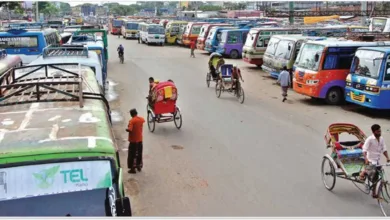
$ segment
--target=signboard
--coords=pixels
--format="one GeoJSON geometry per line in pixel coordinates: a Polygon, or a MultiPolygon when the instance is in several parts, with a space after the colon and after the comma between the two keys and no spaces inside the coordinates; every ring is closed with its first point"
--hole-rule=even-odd
{"type": "Polygon", "coordinates": [[[25,48],[38,47],[38,40],[36,36],[32,36],[30,37],[0,37],[0,48],[25,48]]]}
{"type": "Polygon", "coordinates": [[[104,188],[108,188],[112,186],[112,179],[110,161],[84,161],[82,162],[73,162],[57,163],[36,165],[24,166],[0,169],[0,200],[9,200],[13,199],[55,194],[104,188]]]}

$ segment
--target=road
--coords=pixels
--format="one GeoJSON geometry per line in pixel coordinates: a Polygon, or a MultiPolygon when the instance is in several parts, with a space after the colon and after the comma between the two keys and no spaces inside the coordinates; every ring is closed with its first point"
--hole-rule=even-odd
{"type": "Polygon", "coordinates": [[[381,212],[375,200],[359,191],[351,182],[337,179],[335,188],[332,193],[325,189],[322,183],[320,171],[322,156],[329,152],[325,146],[323,138],[329,123],[346,122],[356,124],[369,135],[372,123],[379,123],[382,127],[383,134],[386,140],[390,140],[388,113],[370,111],[350,105],[338,106],[328,106],[290,91],[287,103],[281,102],[281,91],[265,73],[239,60],[227,60],[240,66],[243,73],[246,99],[244,104],[239,104],[235,97],[225,93],[219,99],[215,96],[214,85],[207,89],[205,82],[208,56],[196,50],[196,58],[191,58],[189,49],[172,46],[157,47],[139,44],[134,40],[125,40],[109,35],[109,69],[108,78],[112,80],[109,97],[115,118],[114,129],[121,153],[121,164],[126,168],[127,144],[125,128],[129,119],[129,109],[137,108],[140,115],[146,117],[146,97],[148,90],[148,78],[152,76],[159,80],[173,79],[179,90],[179,104],[183,117],[183,128],[177,131],[173,123],[157,124],[155,132],[150,134],[145,123],[144,130],[144,170],[136,174],[125,173],[126,192],[131,198],[134,215],[139,216],[380,216],[381,212]],[[125,64],[119,64],[115,48],[122,43],[125,48],[125,64]]]}

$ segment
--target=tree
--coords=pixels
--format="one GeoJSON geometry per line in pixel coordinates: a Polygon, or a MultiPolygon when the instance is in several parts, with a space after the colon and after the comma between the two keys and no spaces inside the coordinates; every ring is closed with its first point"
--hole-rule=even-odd
{"type": "Polygon", "coordinates": [[[10,21],[11,17],[11,11],[14,11],[14,13],[21,15],[24,13],[24,9],[21,6],[20,2],[2,1],[4,2],[0,2],[0,8],[5,9],[8,13],[8,18],[10,21]]]}
{"type": "Polygon", "coordinates": [[[42,13],[49,19],[54,15],[58,14],[60,10],[59,10],[54,4],[50,3],[46,5],[46,7],[39,11],[42,13]]]}
{"type": "Polygon", "coordinates": [[[61,2],[60,5],[60,9],[63,14],[68,14],[72,12],[72,11],[71,7],[69,3],[65,3],[61,2]]]}
{"type": "Polygon", "coordinates": [[[199,9],[199,10],[204,11],[218,11],[222,10],[222,7],[221,6],[211,5],[202,5],[204,6],[200,6],[199,9]]]}

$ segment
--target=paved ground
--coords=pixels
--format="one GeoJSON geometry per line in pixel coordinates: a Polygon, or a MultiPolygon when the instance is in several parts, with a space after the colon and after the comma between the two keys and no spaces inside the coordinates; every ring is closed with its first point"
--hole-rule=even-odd
{"type": "Polygon", "coordinates": [[[333,192],[326,191],[321,181],[320,168],[323,155],[328,153],[324,143],[323,136],[329,124],[337,122],[346,122],[356,124],[369,134],[372,123],[381,123],[385,139],[390,140],[388,112],[369,111],[349,105],[335,107],[328,106],[291,92],[286,103],[281,103],[281,91],[265,73],[239,60],[229,60],[228,62],[237,63],[243,72],[246,99],[244,104],[239,104],[235,97],[225,93],[218,99],[215,94],[213,85],[207,89],[205,82],[208,56],[196,50],[196,58],[191,58],[189,49],[170,46],[163,47],[142,45],[133,40],[125,40],[110,35],[109,40],[109,79],[118,84],[111,83],[113,92],[109,98],[114,98],[111,104],[118,121],[114,127],[119,146],[122,150],[122,165],[126,168],[127,147],[125,127],[129,118],[128,110],[135,107],[146,118],[146,97],[148,90],[148,78],[152,76],[160,80],[173,79],[178,86],[179,94],[179,104],[183,115],[183,128],[177,131],[173,123],[157,124],[154,134],[149,132],[146,123],[144,129],[144,171],[136,174],[125,174],[126,191],[131,197],[134,215],[141,216],[381,216],[380,210],[375,201],[355,188],[351,182],[339,179],[333,192]],[[116,53],[116,47],[122,43],[125,48],[125,63],[120,65],[116,53]]]}

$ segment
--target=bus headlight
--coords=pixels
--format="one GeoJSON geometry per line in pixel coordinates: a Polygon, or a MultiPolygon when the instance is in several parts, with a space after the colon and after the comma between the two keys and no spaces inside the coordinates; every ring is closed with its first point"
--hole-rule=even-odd
{"type": "Polygon", "coordinates": [[[313,85],[318,84],[319,80],[308,80],[307,79],[306,84],[313,85]]]}
{"type": "Polygon", "coordinates": [[[366,90],[371,92],[378,93],[379,91],[379,87],[374,87],[366,86],[365,89],[366,90]]]}
{"type": "Polygon", "coordinates": [[[352,83],[350,82],[346,82],[346,86],[351,87],[352,83]]]}

